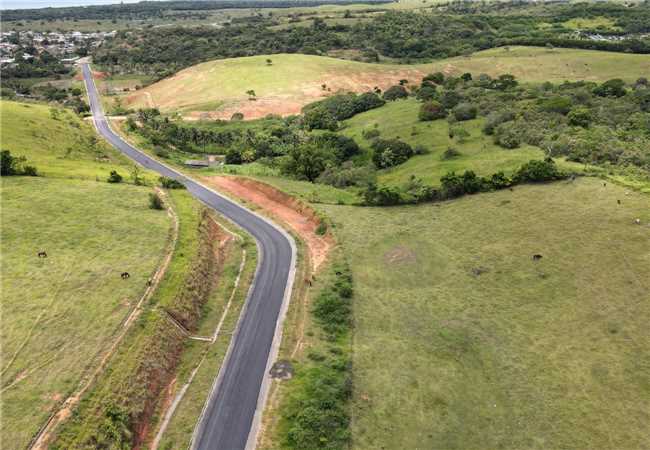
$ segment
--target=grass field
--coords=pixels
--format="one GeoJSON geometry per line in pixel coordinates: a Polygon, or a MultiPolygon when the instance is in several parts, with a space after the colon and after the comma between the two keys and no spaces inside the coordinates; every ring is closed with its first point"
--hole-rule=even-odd
{"type": "Polygon", "coordinates": [[[2,334],[2,437],[7,450],[24,448],[58,404],[77,388],[82,376],[96,364],[98,357],[146,288],[146,282],[160,262],[170,223],[165,213],[148,209],[148,188],[88,181],[22,177],[2,178],[2,334]],[[40,250],[48,251],[47,259],[39,259],[36,254],[40,250]],[[119,277],[124,270],[132,275],[126,282],[119,277]]]}
{"type": "Polygon", "coordinates": [[[569,183],[521,186],[509,191],[471,196],[449,202],[410,207],[372,208],[326,205],[318,207],[332,218],[353,271],[355,283],[354,391],[353,440],[354,449],[432,448],[455,449],[548,449],[552,448],[645,449],[650,439],[647,423],[650,412],[650,336],[647,274],[650,270],[650,201],[647,195],[625,192],[622,188],[588,178],[569,183]],[[530,257],[537,253],[544,255],[538,263],[530,257]],[[633,224],[640,217],[642,225],[633,224]]]}
{"type": "Polygon", "coordinates": [[[171,77],[125,97],[124,105],[136,108],[156,106],[165,112],[179,111],[191,118],[209,117],[229,119],[234,112],[242,112],[247,119],[263,117],[272,113],[284,115],[298,113],[302,106],[338,90],[366,91],[376,87],[385,88],[403,78],[418,82],[424,74],[441,70],[446,73],[458,75],[467,72],[495,75],[510,73],[522,80],[531,82],[575,80],[579,79],[601,81],[616,77],[632,81],[650,72],[650,59],[645,55],[566,49],[549,49],[532,47],[510,47],[482,51],[467,57],[452,58],[428,64],[408,65],[372,64],[311,55],[285,54],[236,58],[208,62],[188,68],[171,77]],[[248,100],[247,90],[255,90],[257,101],[248,100]],[[272,59],[272,64],[267,66],[266,59],[272,59]]]}

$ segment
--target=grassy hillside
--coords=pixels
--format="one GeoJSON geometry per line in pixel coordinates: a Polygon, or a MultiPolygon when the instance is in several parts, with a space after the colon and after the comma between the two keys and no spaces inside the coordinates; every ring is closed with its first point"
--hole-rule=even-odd
{"type": "Polygon", "coordinates": [[[366,147],[370,146],[371,141],[363,138],[363,131],[378,129],[384,139],[397,137],[413,146],[422,145],[431,150],[429,154],[417,156],[398,166],[380,172],[379,181],[391,184],[400,184],[405,182],[413,175],[423,179],[426,183],[438,185],[441,177],[451,171],[473,170],[480,175],[489,175],[498,171],[511,173],[524,163],[532,159],[542,159],[544,155],[540,148],[526,145],[518,149],[506,150],[494,144],[490,136],[484,135],[481,130],[485,118],[463,122],[462,127],[471,135],[461,143],[448,137],[448,123],[445,119],[431,122],[422,122],[418,120],[418,113],[421,103],[412,99],[391,102],[380,108],[359,114],[345,122],[345,127],[342,132],[366,147]],[[458,150],[461,155],[452,159],[444,160],[441,155],[451,146],[458,150]]]}
{"type": "Polygon", "coordinates": [[[3,212],[2,217],[2,313],[4,318],[1,337],[2,347],[2,384],[3,410],[2,435],[7,449],[24,448],[58,404],[77,388],[82,376],[96,365],[98,357],[146,288],[146,282],[157,267],[165,245],[169,222],[165,212],[151,210],[148,206],[148,188],[86,181],[25,177],[2,179],[3,212]],[[47,250],[47,259],[38,259],[37,251],[47,250]],[[123,281],[119,274],[127,270],[132,278],[123,281]]]}
{"type": "Polygon", "coordinates": [[[96,365],[133,307],[145,290],[147,281],[160,262],[167,239],[170,222],[166,213],[149,209],[148,198],[151,188],[129,184],[109,184],[104,181],[111,170],[116,169],[127,179],[131,166],[126,160],[94,137],[94,130],[72,113],[61,110],[51,114],[49,106],[1,101],[0,108],[2,127],[2,148],[10,150],[14,156],[25,156],[30,164],[38,168],[41,177],[2,177],[2,312],[4,319],[1,335],[3,418],[1,431],[6,448],[24,448],[52,413],[80,384],[96,365]],[[48,258],[38,259],[37,252],[47,251],[48,258]],[[132,276],[122,281],[120,274],[126,270],[132,276]]]}
{"type": "Polygon", "coordinates": [[[593,179],[519,187],[511,191],[471,196],[450,202],[412,207],[375,208],[323,205],[319,207],[334,220],[355,279],[354,398],[352,441],[355,449],[404,448],[433,448],[456,449],[500,448],[509,449],[590,448],[641,449],[650,439],[646,424],[650,411],[647,399],[650,394],[650,347],[648,290],[650,199],[639,193],[626,194],[623,189],[593,179]],[[539,253],[544,257],[535,263],[531,255],[539,253]],[[633,224],[638,217],[644,225],[633,224]]]}
{"type": "Polygon", "coordinates": [[[584,50],[513,47],[493,49],[476,53],[470,56],[437,61],[430,64],[406,65],[371,64],[310,55],[286,54],[237,58],[213,61],[194,66],[126,97],[123,104],[135,108],[155,106],[166,112],[177,111],[192,117],[229,118],[235,112],[242,112],[246,118],[262,117],[270,113],[285,114],[299,113],[301,107],[327,94],[338,90],[367,91],[377,86],[384,88],[402,79],[419,80],[424,74],[441,70],[446,73],[458,75],[467,72],[489,74],[495,76],[508,72],[525,81],[559,81],[580,79],[598,81],[619,77],[631,81],[650,72],[650,59],[645,55],[640,55],[584,50]],[[255,90],[257,101],[248,100],[247,90],[255,90]],[[268,65],[266,59],[271,59],[272,64],[268,65]]]}
{"type": "Polygon", "coordinates": [[[126,176],[131,166],[128,160],[97,137],[91,123],[81,120],[71,111],[53,108],[43,104],[0,101],[0,113],[2,124],[2,148],[9,150],[16,156],[25,156],[30,164],[36,165],[42,175],[49,177],[90,179],[106,179],[111,170],[117,170],[126,176]]]}

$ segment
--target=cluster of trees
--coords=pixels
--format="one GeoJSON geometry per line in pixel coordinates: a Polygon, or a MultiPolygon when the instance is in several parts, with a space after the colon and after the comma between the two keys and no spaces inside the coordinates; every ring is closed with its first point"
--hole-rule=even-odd
{"type": "MultiPolygon", "coordinates": [[[[152,17],[157,17],[170,12],[207,11],[226,9],[249,9],[310,7],[328,4],[354,4],[354,0],[245,0],[237,1],[215,0],[184,0],[180,1],[167,1],[163,4],[151,2],[125,3],[109,5],[91,5],[87,6],[29,9],[3,10],[3,22],[9,22],[25,20],[75,20],[138,19],[142,20],[152,17]]],[[[368,0],[364,2],[375,4],[388,3],[390,0],[368,0]]]]}
{"type": "Polygon", "coordinates": [[[359,95],[353,93],[339,94],[328,97],[326,99],[311,103],[303,107],[304,123],[308,130],[317,129],[326,129],[334,131],[338,128],[338,122],[350,118],[359,113],[383,106],[386,102],[375,92],[367,92],[359,95]]]}
{"type": "Polygon", "coordinates": [[[36,167],[25,164],[27,160],[24,156],[13,156],[9,150],[2,150],[0,153],[0,176],[17,176],[21,175],[26,176],[39,176],[36,167]]]}
{"type": "Polygon", "coordinates": [[[352,26],[340,24],[328,25],[321,19],[314,20],[311,27],[298,26],[280,29],[270,29],[276,23],[270,17],[259,17],[244,24],[233,23],[224,28],[200,27],[191,28],[169,27],[141,30],[123,31],[94,52],[94,61],[117,71],[143,72],[160,77],[169,75],[185,67],[207,60],[260,54],[291,53],[322,54],[334,49],[358,49],[366,60],[377,61],[381,55],[405,61],[439,58],[469,54],[476,51],[506,45],[529,45],[595,49],[626,52],[650,53],[650,42],[642,33],[648,33],[650,18],[650,8],[644,3],[632,6],[587,4],[565,7],[545,4],[543,9],[531,8],[528,3],[510,4],[508,15],[502,15],[503,4],[477,5],[485,10],[472,12],[473,5],[465,5],[469,10],[460,15],[450,6],[428,12],[387,11],[383,14],[369,16],[367,21],[360,22],[352,26]],[[575,17],[608,17],[615,21],[614,34],[630,34],[626,38],[608,41],[583,38],[561,23],[575,17]]]}
{"type": "Polygon", "coordinates": [[[288,400],[282,409],[282,435],[283,447],[290,449],[319,449],[342,450],[349,447],[350,435],[349,427],[350,419],[349,404],[352,392],[351,362],[348,342],[352,323],[352,307],[353,285],[350,269],[346,263],[337,263],[332,270],[333,274],[315,299],[312,314],[325,335],[325,341],[329,351],[321,353],[313,351],[309,353],[309,361],[296,367],[296,388],[290,391],[288,400]]]}
{"type": "Polygon", "coordinates": [[[508,188],[518,184],[525,183],[546,182],[565,178],[569,175],[558,169],[553,159],[549,157],[544,160],[532,160],[522,165],[511,178],[501,172],[495,173],[488,177],[482,177],[467,169],[462,175],[451,172],[442,177],[440,189],[427,185],[414,176],[403,186],[379,186],[375,183],[371,183],[359,193],[363,199],[364,204],[372,206],[390,206],[404,204],[413,204],[429,201],[444,200],[458,197],[464,195],[486,192],[508,188]]]}
{"type": "Polygon", "coordinates": [[[448,119],[450,138],[457,132],[463,132],[454,124],[482,116],[484,120],[483,133],[493,137],[495,143],[509,150],[527,144],[540,147],[553,156],[564,156],[571,160],[585,163],[635,166],[643,170],[650,170],[650,86],[646,78],[639,78],[635,83],[627,83],[620,79],[614,79],[599,83],[582,81],[553,84],[549,82],[538,85],[520,86],[513,75],[505,74],[495,78],[482,74],[474,77],[468,73],[456,78],[437,73],[426,76],[410,93],[422,101],[418,118],[424,121],[448,119]]]}

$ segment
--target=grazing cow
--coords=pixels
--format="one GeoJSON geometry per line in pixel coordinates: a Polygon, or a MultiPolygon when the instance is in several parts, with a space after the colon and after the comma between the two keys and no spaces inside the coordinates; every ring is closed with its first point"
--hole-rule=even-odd
{"type": "Polygon", "coordinates": [[[124,272],[120,274],[122,279],[126,279],[130,278],[130,274],[128,272],[124,272]]]}
{"type": "Polygon", "coordinates": [[[603,187],[607,187],[605,186],[607,185],[605,181],[603,184],[603,187]]]}
{"type": "Polygon", "coordinates": [[[638,218],[636,218],[634,222],[635,224],[639,225],[641,224],[641,220],[638,218]]]}
{"type": "Polygon", "coordinates": [[[540,254],[534,254],[532,258],[535,261],[540,261],[538,260],[542,259],[542,255],[540,254]]]}
{"type": "Polygon", "coordinates": [[[622,204],[621,203],[620,199],[618,199],[617,202],[618,205],[622,204]]]}
{"type": "Polygon", "coordinates": [[[38,253],[38,257],[41,258],[47,258],[47,255],[46,251],[41,251],[39,252],[38,253]]]}
{"type": "Polygon", "coordinates": [[[147,285],[148,286],[152,286],[153,282],[151,278],[149,280],[148,278],[147,285]]]}

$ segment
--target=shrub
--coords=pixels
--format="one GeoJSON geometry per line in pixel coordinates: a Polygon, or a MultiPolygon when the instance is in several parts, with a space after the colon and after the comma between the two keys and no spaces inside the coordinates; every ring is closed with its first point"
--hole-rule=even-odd
{"type": "Polygon", "coordinates": [[[422,104],[419,111],[418,117],[420,121],[430,121],[443,118],[447,116],[447,112],[445,108],[439,102],[435,101],[429,101],[422,104]]]}
{"type": "Polygon", "coordinates": [[[582,128],[587,128],[591,122],[592,118],[591,112],[588,108],[584,107],[576,107],[571,110],[568,115],[568,121],[570,125],[584,127],[582,128]]]}
{"type": "Polygon", "coordinates": [[[309,143],[291,148],[287,156],[283,160],[281,164],[281,170],[284,174],[292,176],[298,179],[314,182],[326,168],[335,165],[335,157],[332,151],[323,148],[313,143],[309,143]]]}
{"type": "Polygon", "coordinates": [[[387,102],[374,92],[366,92],[356,97],[354,103],[355,109],[355,113],[363,112],[383,106],[387,102]]]}
{"type": "Polygon", "coordinates": [[[118,171],[112,170],[109,175],[108,179],[107,180],[108,183],[119,183],[123,181],[123,177],[117,172],[118,171]]]}
{"type": "Polygon", "coordinates": [[[572,103],[571,99],[567,97],[550,97],[552,98],[543,99],[539,101],[539,106],[541,111],[552,113],[558,113],[564,115],[568,114],[571,109],[572,103]]]}
{"type": "Polygon", "coordinates": [[[462,154],[454,148],[449,146],[441,156],[442,161],[443,160],[447,160],[455,158],[460,156],[462,154]]]}
{"type": "Polygon", "coordinates": [[[22,170],[22,164],[27,160],[23,157],[14,157],[9,150],[2,150],[0,153],[0,175],[5,176],[20,175],[22,170]]]}
{"type": "Polygon", "coordinates": [[[462,97],[457,91],[453,90],[445,90],[440,97],[440,102],[444,108],[449,109],[453,108],[457,105],[462,101],[462,97]]]}
{"type": "Polygon", "coordinates": [[[37,168],[34,166],[29,165],[25,165],[23,169],[22,174],[26,176],[38,176],[37,168]]]}
{"type": "Polygon", "coordinates": [[[225,155],[225,163],[228,164],[236,164],[234,165],[242,164],[243,161],[241,148],[237,146],[233,146],[228,149],[225,155]]]}
{"type": "Polygon", "coordinates": [[[332,132],[328,132],[318,135],[314,140],[317,145],[333,152],[338,162],[340,163],[358,154],[360,150],[359,146],[352,138],[332,132]]]}
{"type": "Polygon", "coordinates": [[[159,195],[156,193],[150,193],[149,196],[149,205],[150,209],[158,210],[162,210],[164,207],[163,202],[159,195]]]}
{"type": "Polygon", "coordinates": [[[333,114],[324,108],[316,108],[305,113],[304,118],[304,124],[308,130],[319,129],[334,131],[338,128],[338,123],[333,114]]]}
{"type": "Polygon", "coordinates": [[[496,79],[492,81],[492,88],[495,89],[504,91],[507,90],[512,89],[518,85],[518,83],[513,75],[509,74],[503,74],[496,79]]]}
{"type": "Polygon", "coordinates": [[[496,111],[490,113],[487,117],[483,128],[483,132],[487,135],[493,135],[496,127],[503,123],[514,120],[515,116],[514,112],[508,111],[496,111]]]}
{"type": "Polygon", "coordinates": [[[564,176],[557,168],[553,159],[551,158],[547,158],[544,160],[531,160],[520,167],[515,174],[514,181],[518,183],[529,182],[538,182],[549,181],[563,178],[564,176]]]}
{"type": "Polygon", "coordinates": [[[399,85],[395,85],[386,90],[383,95],[383,99],[387,101],[393,101],[399,99],[408,97],[408,92],[404,86],[399,85]]]}
{"type": "Polygon", "coordinates": [[[378,139],[373,142],[371,146],[374,152],[372,157],[373,161],[378,168],[387,168],[401,164],[409,159],[414,153],[412,147],[408,144],[397,139],[384,140],[382,139],[378,139]]]}
{"type": "Polygon", "coordinates": [[[387,186],[378,187],[375,183],[371,183],[359,194],[363,197],[365,205],[378,206],[390,206],[397,205],[404,202],[398,189],[387,186]]]}
{"type": "Polygon", "coordinates": [[[233,113],[230,120],[233,121],[240,121],[244,119],[244,114],[240,112],[237,112],[233,113]]]}
{"type": "Polygon", "coordinates": [[[456,120],[461,121],[470,120],[476,118],[477,113],[478,111],[476,106],[472,104],[468,103],[459,103],[453,110],[453,114],[456,120]]]}
{"type": "Polygon", "coordinates": [[[367,140],[371,140],[380,136],[380,130],[376,128],[372,128],[374,129],[364,130],[362,132],[362,137],[367,140]]]}
{"type": "Polygon", "coordinates": [[[158,178],[160,182],[162,187],[168,189],[184,189],[185,187],[182,183],[172,178],[162,176],[158,178]]]}
{"type": "Polygon", "coordinates": [[[625,82],[620,79],[612,79],[606,81],[599,86],[595,87],[593,91],[594,94],[603,97],[621,97],[626,95],[625,82]]]}
{"type": "Polygon", "coordinates": [[[517,148],[521,143],[521,138],[518,131],[515,126],[513,122],[507,122],[500,125],[495,129],[494,136],[494,142],[498,145],[504,148],[511,149],[517,148]]]}
{"type": "Polygon", "coordinates": [[[159,146],[156,146],[154,150],[155,155],[159,157],[167,159],[170,156],[168,151],[164,148],[159,146]]]}
{"type": "Polygon", "coordinates": [[[488,181],[489,186],[495,190],[503,189],[509,187],[513,184],[513,180],[505,175],[503,172],[497,172],[492,175],[488,181]]]}
{"type": "Polygon", "coordinates": [[[443,73],[441,72],[437,72],[430,74],[426,75],[423,79],[423,81],[429,81],[439,85],[443,83],[445,78],[443,73]]]}
{"type": "Polygon", "coordinates": [[[364,186],[375,180],[375,171],[373,165],[359,166],[354,166],[351,161],[343,163],[341,167],[328,167],[320,174],[316,180],[317,183],[326,184],[340,188],[344,188],[350,186],[364,186]]]}
{"type": "Polygon", "coordinates": [[[416,94],[416,98],[421,101],[429,101],[435,99],[437,96],[437,91],[435,86],[424,85],[419,89],[416,94]]]}

